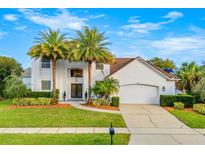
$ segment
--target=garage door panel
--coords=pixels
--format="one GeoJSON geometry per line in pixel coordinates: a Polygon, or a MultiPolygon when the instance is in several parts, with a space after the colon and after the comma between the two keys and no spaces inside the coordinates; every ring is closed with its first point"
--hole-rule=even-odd
{"type": "Polygon", "coordinates": [[[159,104],[158,87],[143,85],[123,85],[125,86],[120,86],[120,90],[119,94],[120,98],[120,102],[124,104],[159,104]]]}

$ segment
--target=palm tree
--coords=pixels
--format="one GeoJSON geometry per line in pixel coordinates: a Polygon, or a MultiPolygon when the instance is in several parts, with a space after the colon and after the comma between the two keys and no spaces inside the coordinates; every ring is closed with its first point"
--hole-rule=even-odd
{"type": "Polygon", "coordinates": [[[197,83],[201,78],[202,77],[205,75],[205,73],[202,67],[198,66],[195,62],[188,63],[184,62],[186,63],[183,63],[181,67],[177,73],[177,75],[181,80],[179,84],[180,85],[184,85],[182,86],[184,87],[180,86],[182,88],[180,89],[185,89],[187,93],[191,94],[191,90],[197,83]]]}
{"type": "Polygon", "coordinates": [[[68,55],[69,51],[69,43],[66,39],[66,34],[60,34],[60,32],[58,31],[54,31],[50,29],[48,31],[42,32],[39,33],[39,38],[36,38],[35,45],[33,45],[27,54],[33,58],[47,58],[51,60],[52,62],[52,79],[53,77],[52,84],[53,94],[53,98],[56,98],[56,63],[58,59],[63,59],[68,55]]]}
{"type": "Polygon", "coordinates": [[[93,62],[102,63],[112,63],[114,59],[113,60],[113,55],[111,54],[106,46],[111,43],[106,41],[107,39],[104,35],[104,33],[100,33],[96,28],[89,29],[88,27],[84,27],[82,31],[78,31],[76,32],[77,34],[76,38],[74,38],[74,42],[76,42],[77,46],[77,50],[74,51],[73,58],[74,61],[83,61],[88,63],[88,99],[87,104],[91,103],[91,86],[92,76],[91,72],[92,68],[92,64],[93,62]]]}
{"type": "Polygon", "coordinates": [[[119,92],[119,87],[120,89],[119,82],[118,80],[111,77],[107,77],[102,81],[97,82],[93,88],[92,87],[92,92],[93,90],[94,94],[99,95],[103,98],[106,99],[108,99],[110,95],[112,95],[119,92]]]}

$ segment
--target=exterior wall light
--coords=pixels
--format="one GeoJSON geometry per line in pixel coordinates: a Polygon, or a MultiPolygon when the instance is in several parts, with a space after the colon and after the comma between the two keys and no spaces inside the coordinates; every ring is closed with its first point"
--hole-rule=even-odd
{"type": "Polygon", "coordinates": [[[165,86],[163,86],[162,89],[162,91],[165,91],[165,86]]]}

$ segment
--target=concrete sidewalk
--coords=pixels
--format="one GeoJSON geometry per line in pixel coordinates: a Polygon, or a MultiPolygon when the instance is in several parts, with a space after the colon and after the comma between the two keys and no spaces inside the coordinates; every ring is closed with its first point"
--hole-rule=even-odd
{"type": "Polygon", "coordinates": [[[161,107],[157,105],[121,105],[120,108],[121,113],[125,121],[131,135],[130,139],[129,144],[134,145],[162,145],[183,144],[200,144],[205,145],[205,129],[192,129],[188,127],[174,116],[161,107]]]}
{"type": "Polygon", "coordinates": [[[84,102],[86,101],[67,101],[65,102],[60,102],[60,104],[69,104],[74,107],[80,109],[91,111],[101,112],[112,113],[120,114],[120,111],[109,110],[101,109],[94,108],[81,105],[82,104],[86,103],[84,102]]]}
{"type": "MultiPolygon", "coordinates": [[[[109,128],[93,127],[66,127],[64,128],[0,128],[0,134],[3,133],[19,133],[32,134],[36,133],[41,134],[45,133],[46,134],[53,134],[70,133],[68,134],[75,133],[109,133],[109,128]]],[[[127,128],[115,128],[115,132],[118,134],[120,133],[124,133],[129,134],[129,132],[127,128]]]]}

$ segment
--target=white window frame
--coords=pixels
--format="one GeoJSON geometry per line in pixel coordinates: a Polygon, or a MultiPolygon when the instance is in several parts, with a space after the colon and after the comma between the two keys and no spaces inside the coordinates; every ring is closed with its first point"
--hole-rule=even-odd
{"type": "Polygon", "coordinates": [[[51,84],[51,80],[41,80],[41,91],[51,91],[51,84]],[[43,84],[42,86],[43,81],[45,81],[50,82],[50,89],[42,89],[43,84]]]}

